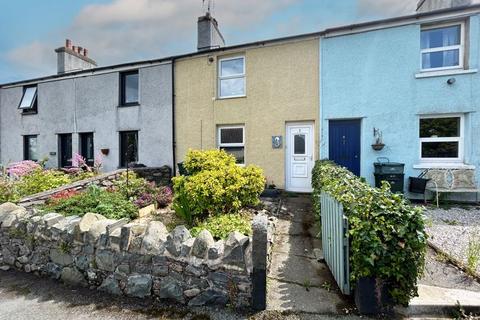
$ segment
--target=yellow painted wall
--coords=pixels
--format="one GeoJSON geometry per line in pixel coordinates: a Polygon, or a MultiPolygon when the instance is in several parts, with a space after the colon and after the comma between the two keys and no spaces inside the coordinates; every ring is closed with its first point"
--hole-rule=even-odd
{"type": "Polygon", "coordinates": [[[217,147],[217,126],[223,125],[245,124],[245,164],[254,164],[263,167],[268,183],[273,183],[280,188],[285,188],[285,127],[287,122],[315,121],[315,129],[314,156],[318,156],[319,110],[319,43],[318,39],[299,40],[263,46],[199,56],[177,60],[175,64],[175,118],[176,162],[182,161],[189,148],[206,150],[217,147]],[[218,59],[242,54],[245,56],[246,76],[246,97],[227,99],[217,99],[217,67],[218,59]],[[271,138],[274,134],[283,136],[283,149],[272,149],[271,138]],[[213,62],[208,61],[213,57],[213,62]]]}

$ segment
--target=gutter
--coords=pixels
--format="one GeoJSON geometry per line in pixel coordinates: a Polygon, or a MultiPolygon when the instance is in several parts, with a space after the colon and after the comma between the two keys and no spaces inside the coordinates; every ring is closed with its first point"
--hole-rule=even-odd
{"type": "Polygon", "coordinates": [[[176,176],[176,148],[175,127],[175,68],[175,59],[173,59],[171,63],[171,74],[172,86],[171,84],[172,92],[172,157],[173,161],[172,172],[172,177],[176,176]]]}

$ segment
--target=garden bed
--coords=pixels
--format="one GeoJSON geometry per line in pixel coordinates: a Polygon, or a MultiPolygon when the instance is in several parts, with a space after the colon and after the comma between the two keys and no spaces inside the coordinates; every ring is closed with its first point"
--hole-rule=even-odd
{"type": "Polygon", "coordinates": [[[78,155],[74,155],[73,167],[66,169],[46,169],[43,164],[28,160],[9,164],[4,167],[0,166],[0,204],[7,202],[19,202],[25,198],[70,184],[79,181],[94,177],[98,174],[101,166],[101,162],[97,160],[94,167],[88,166],[83,158],[78,155]]]}

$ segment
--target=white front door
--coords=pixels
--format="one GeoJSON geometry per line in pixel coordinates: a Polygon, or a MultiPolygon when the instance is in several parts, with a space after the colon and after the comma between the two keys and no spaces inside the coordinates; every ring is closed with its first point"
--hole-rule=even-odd
{"type": "Polygon", "coordinates": [[[303,192],[312,192],[311,181],[311,173],[314,163],[313,159],[314,135],[314,127],[312,123],[307,123],[303,124],[287,124],[286,131],[286,191],[303,192]]]}

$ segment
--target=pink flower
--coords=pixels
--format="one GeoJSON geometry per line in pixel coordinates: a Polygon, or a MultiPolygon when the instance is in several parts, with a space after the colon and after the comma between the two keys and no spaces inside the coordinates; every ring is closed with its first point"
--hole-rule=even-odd
{"type": "Polygon", "coordinates": [[[76,153],[74,153],[72,160],[72,166],[77,168],[81,168],[87,166],[86,161],[80,154],[76,153]]]}
{"type": "Polygon", "coordinates": [[[7,173],[11,176],[17,177],[21,177],[26,175],[38,169],[41,169],[41,166],[37,163],[33,161],[29,160],[24,160],[26,161],[22,161],[10,164],[7,168],[7,173]]]}

